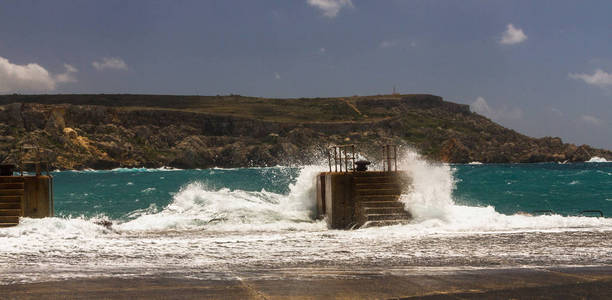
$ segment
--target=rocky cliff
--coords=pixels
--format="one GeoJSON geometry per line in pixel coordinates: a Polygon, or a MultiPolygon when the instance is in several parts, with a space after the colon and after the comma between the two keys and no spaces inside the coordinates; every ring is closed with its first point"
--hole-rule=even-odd
{"type": "Polygon", "coordinates": [[[361,97],[302,99],[269,99],[235,96],[200,97],[129,95],[0,95],[0,158],[8,162],[16,158],[22,145],[38,145],[52,150],[52,168],[66,169],[132,167],[155,167],[168,166],[182,168],[233,167],[298,164],[316,161],[323,155],[326,146],[332,144],[357,144],[360,150],[374,159],[379,155],[380,145],[394,143],[414,147],[429,159],[457,163],[476,161],[487,163],[565,161],[584,161],[596,155],[612,161],[612,152],[583,145],[579,146],[563,143],[560,138],[531,138],[501,126],[480,115],[471,112],[467,106],[444,101],[439,97],[430,95],[388,95],[361,97]]]}

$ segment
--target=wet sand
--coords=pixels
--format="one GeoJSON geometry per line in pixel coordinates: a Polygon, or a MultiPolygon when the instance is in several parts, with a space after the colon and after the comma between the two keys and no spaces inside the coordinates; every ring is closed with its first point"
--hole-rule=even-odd
{"type": "Polygon", "coordinates": [[[128,278],[69,279],[63,281],[0,285],[0,298],[5,299],[205,299],[408,299],[415,298],[438,299],[503,299],[514,298],[575,299],[608,299],[612,293],[612,266],[593,267],[585,267],[464,270],[437,272],[411,272],[399,269],[389,270],[348,270],[305,268],[270,270],[236,276],[232,279],[206,280],[164,276],[128,278]]]}

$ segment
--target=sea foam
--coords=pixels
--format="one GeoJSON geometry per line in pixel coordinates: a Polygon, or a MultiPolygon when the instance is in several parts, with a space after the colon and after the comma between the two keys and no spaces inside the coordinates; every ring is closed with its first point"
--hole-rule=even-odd
{"type": "Polygon", "coordinates": [[[508,215],[498,213],[493,206],[468,206],[456,204],[453,195],[455,184],[454,170],[449,164],[428,162],[414,151],[407,151],[401,154],[400,169],[406,171],[412,180],[405,194],[401,196],[401,200],[405,205],[406,210],[412,214],[413,221],[401,229],[422,233],[443,232],[482,232],[548,230],[567,230],[585,228],[604,228],[608,230],[612,229],[612,218],[572,217],[558,215],[542,216],[533,216],[523,213],[508,215]]]}
{"type": "Polygon", "coordinates": [[[201,182],[193,182],[183,187],[173,197],[173,201],[160,212],[144,214],[133,220],[119,225],[117,229],[130,231],[139,230],[143,231],[152,230],[191,230],[199,228],[205,228],[217,230],[265,230],[288,229],[320,229],[323,225],[321,221],[314,221],[316,211],[314,177],[322,168],[318,166],[306,166],[301,168],[295,183],[289,185],[290,193],[286,195],[269,192],[265,190],[256,191],[231,190],[227,188],[213,189],[201,182]]]}
{"type": "Polygon", "coordinates": [[[585,162],[594,163],[603,163],[608,162],[605,158],[596,156],[591,157],[588,161],[585,162]]]}

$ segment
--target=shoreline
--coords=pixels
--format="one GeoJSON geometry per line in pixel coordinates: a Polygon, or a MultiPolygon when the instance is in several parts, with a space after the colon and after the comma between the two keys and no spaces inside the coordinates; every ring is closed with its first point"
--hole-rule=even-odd
{"type": "MultiPolygon", "coordinates": [[[[144,170],[147,171],[190,171],[213,170],[226,170],[249,169],[285,168],[299,168],[305,165],[276,165],[274,166],[255,166],[233,167],[217,167],[219,166],[204,168],[179,168],[170,166],[152,167],[139,166],[135,167],[98,168],[100,169],[89,168],[77,169],[57,169],[49,170],[50,173],[57,172],[116,172],[121,171],[128,172],[144,170]]],[[[563,165],[568,164],[568,165],[575,164],[588,164],[593,163],[597,164],[606,163],[612,163],[612,161],[585,161],[563,162],[548,161],[536,162],[526,162],[504,163],[484,163],[480,162],[458,163],[451,163],[436,161],[432,161],[432,163],[454,165],[477,166],[504,165],[527,165],[550,164],[559,164],[563,165]]],[[[24,169],[24,173],[28,172],[31,173],[35,171],[30,170],[26,171],[24,169]]]]}
{"type": "Polygon", "coordinates": [[[575,299],[580,298],[603,299],[612,294],[612,265],[584,267],[579,266],[497,269],[470,269],[446,272],[418,272],[414,274],[397,272],[392,269],[380,270],[350,270],[350,266],[344,269],[298,268],[282,270],[263,270],[253,274],[231,275],[230,279],[196,279],[185,276],[160,275],[131,278],[111,278],[71,279],[59,281],[20,284],[0,285],[0,296],[14,299],[66,298],[77,299],[100,299],[104,298],[121,299],[303,299],[407,299],[415,298],[444,299],[465,298],[469,299],[526,298],[575,299]]]}

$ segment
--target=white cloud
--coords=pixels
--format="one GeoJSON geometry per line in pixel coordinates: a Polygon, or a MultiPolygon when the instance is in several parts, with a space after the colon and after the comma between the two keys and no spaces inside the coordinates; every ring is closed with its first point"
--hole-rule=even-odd
{"type": "Polygon", "coordinates": [[[569,77],[573,79],[582,80],[586,83],[590,85],[594,85],[603,88],[610,86],[612,86],[612,75],[598,68],[592,75],[581,73],[569,73],[569,77]]]}
{"type": "Polygon", "coordinates": [[[64,83],[75,82],[77,81],[75,76],[73,75],[79,71],[73,66],[69,64],[64,64],[65,69],[66,69],[64,73],[58,74],[55,77],[55,81],[59,83],[64,83]]]}
{"type": "Polygon", "coordinates": [[[605,125],[605,122],[602,120],[594,116],[590,115],[581,115],[580,118],[581,121],[590,125],[597,126],[601,126],[605,125]]]}
{"type": "Polygon", "coordinates": [[[92,66],[96,69],[100,71],[107,69],[116,70],[126,70],[129,68],[128,67],[124,60],[120,58],[116,57],[105,57],[107,58],[102,58],[101,62],[99,61],[94,61],[92,62],[92,66]]]}
{"type": "Polygon", "coordinates": [[[399,43],[398,42],[397,40],[384,40],[386,41],[382,41],[379,45],[379,48],[390,48],[395,46],[399,43]]]}
{"type": "Polygon", "coordinates": [[[307,3],[312,6],[317,8],[322,11],[323,15],[327,17],[332,18],[336,17],[340,10],[345,7],[353,7],[352,0],[307,0],[307,3]]]}
{"type": "Polygon", "coordinates": [[[509,45],[516,44],[523,42],[527,40],[527,36],[523,31],[522,29],[514,27],[514,25],[512,24],[508,24],[506,30],[503,34],[500,43],[503,44],[509,45]]]}
{"type": "Polygon", "coordinates": [[[522,110],[518,108],[514,108],[510,109],[504,106],[504,107],[497,109],[491,107],[483,97],[478,97],[470,106],[472,111],[485,116],[493,120],[511,120],[522,119],[523,115],[522,110]]]}
{"type": "Polygon", "coordinates": [[[553,107],[549,109],[552,111],[550,112],[552,112],[559,117],[565,116],[564,115],[564,113],[559,109],[553,107]]]}
{"type": "Polygon", "coordinates": [[[77,71],[73,66],[66,64],[64,65],[66,69],[65,73],[59,74],[55,76],[48,71],[43,67],[36,63],[31,63],[23,65],[13,64],[7,58],[0,57],[0,93],[29,92],[37,92],[52,91],[56,89],[57,83],[76,82],[74,75],[77,71]]]}
{"type": "Polygon", "coordinates": [[[275,79],[279,80],[280,78],[281,80],[281,77],[279,73],[275,72],[274,75],[275,79]]]}

